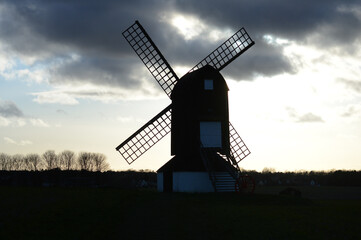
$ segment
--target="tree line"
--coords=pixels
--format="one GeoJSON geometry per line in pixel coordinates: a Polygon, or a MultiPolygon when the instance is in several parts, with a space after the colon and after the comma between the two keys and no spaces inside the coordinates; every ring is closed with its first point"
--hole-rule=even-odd
{"type": "Polygon", "coordinates": [[[242,170],[243,174],[247,174],[253,177],[258,185],[275,186],[275,185],[290,186],[304,186],[308,185],[317,186],[361,186],[361,170],[340,170],[318,171],[307,171],[285,172],[278,172],[272,168],[265,168],[262,172],[242,170]]]}
{"type": "Polygon", "coordinates": [[[64,170],[75,170],[98,171],[106,171],[110,169],[109,165],[104,154],[99,153],[81,152],[77,154],[75,152],[67,150],[61,152],[57,154],[53,150],[49,150],[40,155],[35,153],[32,153],[24,155],[20,154],[11,155],[3,153],[0,153],[0,170],[5,171],[36,171],[57,169],[64,170]]]}

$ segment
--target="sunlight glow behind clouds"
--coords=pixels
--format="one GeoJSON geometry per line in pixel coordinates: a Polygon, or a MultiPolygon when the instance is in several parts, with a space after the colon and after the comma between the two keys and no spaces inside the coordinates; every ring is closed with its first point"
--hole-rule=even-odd
{"type": "Polygon", "coordinates": [[[351,6],[351,7],[346,5],[342,5],[337,8],[337,10],[340,12],[347,13],[351,13],[355,15],[360,21],[361,19],[361,7],[359,6],[351,6]]]}
{"type": "Polygon", "coordinates": [[[182,14],[178,13],[173,13],[171,14],[166,14],[162,20],[167,23],[170,18],[170,23],[182,36],[186,40],[191,40],[195,39],[200,38],[205,41],[218,42],[225,39],[234,33],[229,29],[219,29],[214,26],[207,25],[205,22],[195,16],[182,14]]]}
{"type": "Polygon", "coordinates": [[[198,36],[204,31],[205,27],[203,23],[198,19],[194,17],[190,16],[186,16],[180,15],[177,14],[172,17],[170,22],[183,36],[186,40],[190,40],[198,36]]]}

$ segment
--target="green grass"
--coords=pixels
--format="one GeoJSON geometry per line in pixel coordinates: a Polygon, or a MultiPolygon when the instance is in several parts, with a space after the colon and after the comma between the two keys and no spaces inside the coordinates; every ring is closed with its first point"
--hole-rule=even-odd
{"type": "Polygon", "coordinates": [[[361,239],[361,234],[359,230],[361,213],[361,200],[310,200],[301,198],[263,194],[246,195],[232,194],[182,194],[178,193],[166,194],[153,191],[108,189],[70,188],[46,188],[0,187],[0,239],[178,239],[361,239]]]}

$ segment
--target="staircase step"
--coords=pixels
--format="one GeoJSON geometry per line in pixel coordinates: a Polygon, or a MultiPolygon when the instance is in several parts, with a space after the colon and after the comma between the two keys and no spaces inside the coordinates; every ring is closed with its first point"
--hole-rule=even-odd
{"type": "Polygon", "coordinates": [[[212,174],[215,182],[215,186],[217,190],[217,192],[234,192],[235,190],[235,179],[228,173],[217,173],[217,172],[212,174]]]}
{"type": "Polygon", "coordinates": [[[240,171],[236,161],[232,161],[234,156],[222,155],[218,153],[218,149],[208,148],[203,148],[201,145],[201,157],[206,168],[209,174],[210,179],[214,188],[216,192],[235,192],[235,188],[236,180],[240,171]],[[224,165],[226,169],[226,172],[215,172],[212,165],[209,163],[213,161],[218,157],[224,158],[224,165]]]}

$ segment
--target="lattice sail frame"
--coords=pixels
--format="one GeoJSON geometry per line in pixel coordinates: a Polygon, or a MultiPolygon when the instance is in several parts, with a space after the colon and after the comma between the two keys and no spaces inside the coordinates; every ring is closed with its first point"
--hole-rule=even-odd
{"type": "Polygon", "coordinates": [[[229,121],[229,127],[230,143],[230,147],[231,155],[233,156],[237,163],[238,163],[246,157],[251,153],[247,146],[245,144],[242,139],[233,126],[229,121]]]}
{"type": "Polygon", "coordinates": [[[156,80],[169,97],[170,97],[172,91],[174,86],[179,79],[178,78],[174,71],[164,57],[140,23],[137,21],[122,33],[125,38],[139,57],[156,80]]]}
{"type": "Polygon", "coordinates": [[[250,37],[244,28],[242,28],[234,34],[211,53],[192,68],[189,72],[191,72],[205,66],[206,65],[210,65],[219,71],[221,70],[229,64],[239,56],[253,45],[254,45],[254,41],[250,37]]]}
{"type": "Polygon", "coordinates": [[[129,164],[133,162],[154,145],[159,141],[171,131],[171,105],[163,110],[142,127],[117,147],[116,149],[129,164]]]}

